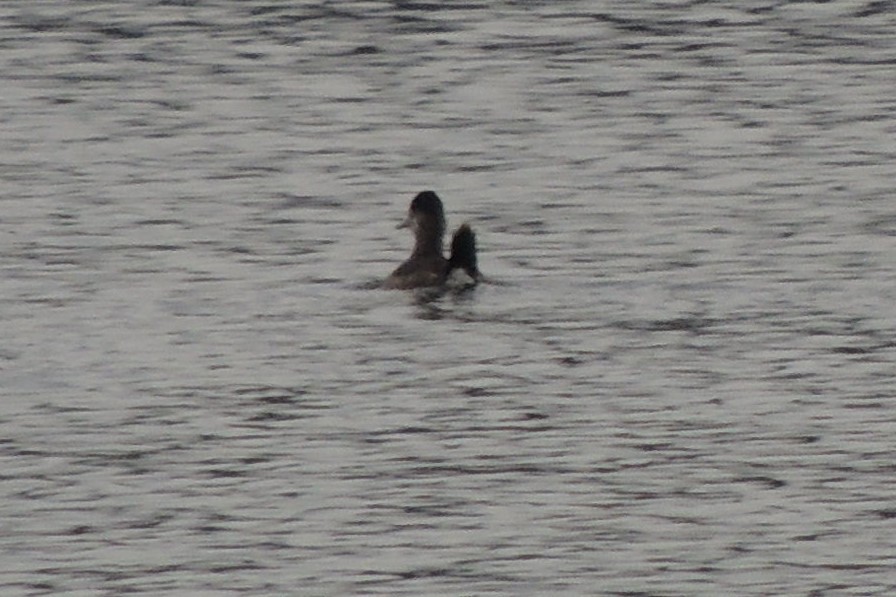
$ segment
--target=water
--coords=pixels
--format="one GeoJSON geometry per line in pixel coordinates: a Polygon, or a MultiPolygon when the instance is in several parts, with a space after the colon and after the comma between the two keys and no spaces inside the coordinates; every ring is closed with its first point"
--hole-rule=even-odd
{"type": "Polygon", "coordinates": [[[36,1],[0,4],[2,235],[0,386],[0,585],[3,595],[889,595],[896,591],[894,364],[896,360],[896,205],[891,194],[896,128],[894,19],[890,2],[462,2],[128,2],[36,1]],[[394,228],[415,193],[428,187],[442,195],[452,227],[469,220],[479,234],[481,268],[491,281],[469,294],[436,297],[373,289],[409,252],[411,238],[394,228]]]}

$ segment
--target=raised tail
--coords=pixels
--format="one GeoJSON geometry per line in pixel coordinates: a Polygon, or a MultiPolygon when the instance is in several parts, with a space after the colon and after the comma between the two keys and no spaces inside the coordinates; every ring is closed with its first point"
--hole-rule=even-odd
{"type": "Polygon", "coordinates": [[[459,269],[464,271],[471,279],[475,283],[480,280],[481,275],[477,267],[476,242],[474,233],[468,224],[462,224],[453,235],[451,246],[451,254],[448,263],[447,274],[450,276],[453,270],[459,269]]]}

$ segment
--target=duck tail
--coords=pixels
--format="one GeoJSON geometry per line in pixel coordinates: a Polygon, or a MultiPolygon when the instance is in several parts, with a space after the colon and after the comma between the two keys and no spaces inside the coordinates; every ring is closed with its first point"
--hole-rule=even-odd
{"type": "Polygon", "coordinates": [[[453,236],[451,246],[451,253],[448,265],[448,274],[457,269],[462,269],[474,282],[479,281],[481,275],[477,267],[476,243],[475,234],[467,223],[465,223],[459,227],[453,236]]]}

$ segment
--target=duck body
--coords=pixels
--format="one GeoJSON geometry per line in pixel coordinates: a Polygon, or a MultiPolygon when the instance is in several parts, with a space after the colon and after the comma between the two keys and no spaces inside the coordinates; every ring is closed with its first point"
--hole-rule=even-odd
{"type": "Polygon", "coordinates": [[[475,235],[467,224],[460,226],[453,236],[450,256],[447,260],[443,254],[443,237],[446,229],[444,211],[441,201],[434,191],[423,191],[416,196],[409,207],[407,219],[397,227],[411,229],[415,237],[415,244],[411,256],[395,270],[384,282],[383,287],[394,289],[410,289],[445,285],[449,278],[453,278],[454,270],[462,270],[468,278],[466,286],[474,285],[481,277],[477,267],[475,240],[475,235]]]}

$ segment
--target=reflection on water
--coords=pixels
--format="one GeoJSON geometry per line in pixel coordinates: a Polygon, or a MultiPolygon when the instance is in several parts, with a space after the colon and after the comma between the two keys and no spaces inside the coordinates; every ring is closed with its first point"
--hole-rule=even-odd
{"type": "Polygon", "coordinates": [[[3,594],[487,594],[893,594],[892,409],[896,215],[892,202],[894,55],[889,12],[881,2],[778,3],[745,7],[727,2],[660,4],[558,2],[537,4],[346,2],[301,6],[252,0],[236,4],[159,2],[142,7],[78,2],[21,3],[3,8],[3,213],[0,445],[3,467],[3,594]],[[487,283],[465,293],[383,291],[375,287],[407,254],[410,239],[393,231],[413,194],[428,187],[440,192],[452,218],[474,224],[487,283]]]}

